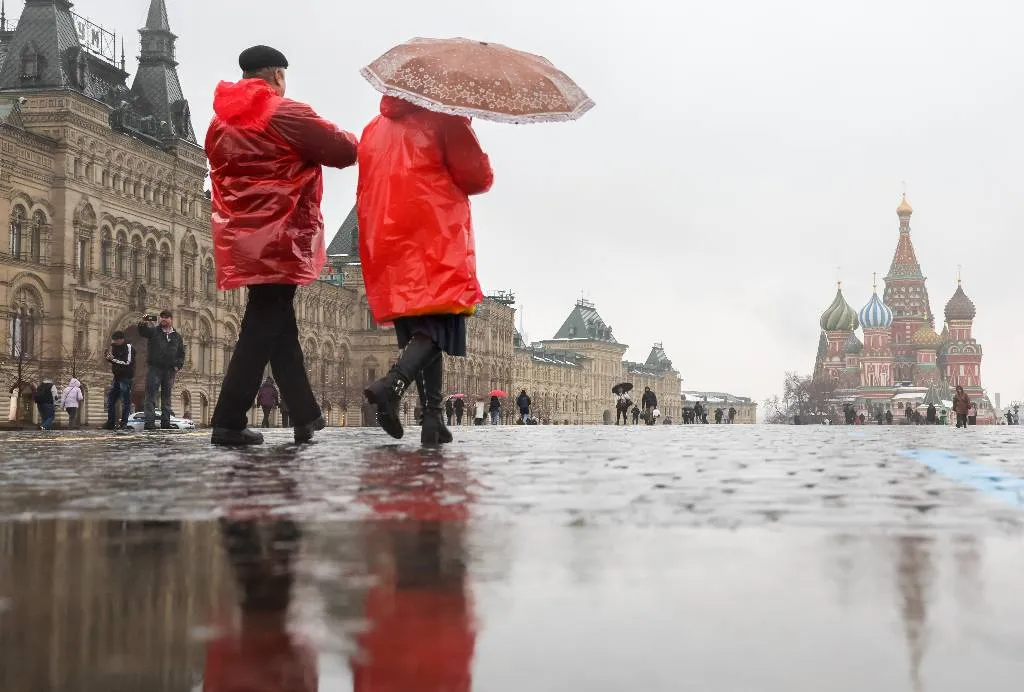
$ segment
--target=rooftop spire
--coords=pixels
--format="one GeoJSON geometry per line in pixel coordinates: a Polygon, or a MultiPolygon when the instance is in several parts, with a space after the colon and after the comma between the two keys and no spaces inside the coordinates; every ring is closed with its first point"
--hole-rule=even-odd
{"type": "Polygon", "coordinates": [[[0,32],[6,32],[6,21],[5,4],[5,0],[0,0],[0,32]]]}
{"type": "Polygon", "coordinates": [[[152,0],[150,5],[145,29],[152,31],[159,31],[170,32],[170,28],[166,6],[164,0],[152,0]]]}
{"type": "Polygon", "coordinates": [[[165,140],[181,139],[196,144],[196,137],[191,122],[189,107],[184,95],[176,69],[175,48],[176,37],[170,30],[165,0],[150,0],[146,26],[140,30],[141,42],[141,51],[138,70],[132,85],[132,92],[144,105],[143,111],[154,117],[159,125],[161,138],[165,140]]]}

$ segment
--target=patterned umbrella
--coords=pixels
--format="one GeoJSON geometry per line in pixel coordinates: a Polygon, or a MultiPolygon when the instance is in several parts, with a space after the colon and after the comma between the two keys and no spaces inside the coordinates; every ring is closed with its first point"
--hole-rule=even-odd
{"type": "Polygon", "coordinates": [[[445,39],[415,38],[390,50],[360,72],[378,90],[387,95],[408,101],[430,110],[456,115],[508,123],[560,122],[578,119],[595,104],[578,85],[545,58],[495,44],[461,38],[445,39]]]}

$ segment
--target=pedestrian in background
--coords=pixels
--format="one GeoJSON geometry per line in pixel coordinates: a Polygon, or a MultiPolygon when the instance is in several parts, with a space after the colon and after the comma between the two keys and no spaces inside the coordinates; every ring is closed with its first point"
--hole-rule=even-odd
{"type": "Polygon", "coordinates": [[[172,395],[176,376],[184,366],[185,358],[185,348],[183,340],[173,327],[173,313],[166,309],[159,313],[159,324],[156,316],[147,314],[139,324],[138,329],[140,336],[148,340],[145,410],[145,430],[156,430],[155,406],[158,389],[161,397],[161,416],[160,429],[171,429],[172,395]]]}
{"type": "Polygon", "coordinates": [[[484,424],[486,409],[484,402],[481,398],[477,398],[475,404],[474,421],[474,425],[481,426],[484,424]]]}
{"type": "Polygon", "coordinates": [[[958,385],[956,388],[953,400],[953,409],[956,415],[956,428],[966,428],[968,424],[968,415],[972,405],[969,396],[964,392],[963,387],[958,385]]]}
{"type": "Polygon", "coordinates": [[[454,405],[454,410],[456,417],[456,426],[462,426],[465,409],[465,401],[461,398],[457,398],[454,405]]]}
{"type": "Polygon", "coordinates": [[[135,353],[132,345],[126,341],[126,334],[122,331],[115,331],[111,337],[111,344],[105,355],[105,359],[111,364],[113,378],[107,397],[107,421],[102,428],[113,431],[117,425],[117,403],[120,399],[122,407],[120,419],[122,428],[126,428],[131,409],[131,393],[135,371],[135,353]]]}
{"type": "Polygon", "coordinates": [[[500,399],[496,396],[492,396],[489,405],[490,419],[491,425],[500,425],[501,405],[500,399]]]}
{"type": "Polygon", "coordinates": [[[452,398],[448,398],[445,403],[446,422],[449,427],[453,425],[454,410],[454,406],[452,398]]]}
{"type": "Polygon", "coordinates": [[[50,430],[54,423],[56,406],[58,398],[56,388],[51,378],[43,378],[33,397],[37,407],[40,419],[40,430],[50,430]]]}
{"type": "Polygon", "coordinates": [[[308,381],[294,307],[296,288],[316,281],[327,260],[321,207],[323,191],[322,167],[345,168],[356,163],[357,138],[318,116],[309,105],[285,98],[288,61],[280,51],[266,46],[255,46],[242,52],[238,61],[243,77],[236,83],[221,82],[214,93],[214,115],[204,144],[210,167],[213,209],[212,226],[218,290],[248,287],[248,299],[238,339],[213,413],[211,443],[233,447],[263,443],[263,434],[248,428],[247,413],[256,397],[263,372],[270,363],[283,400],[293,413],[295,443],[305,443],[327,425],[308,381]]]}
{"type": "Polygon", "coordinates": [[[277,408],[280,402],[280,395],[272,377],[268,376],[264,381],[259,390],[257,396],[257,400],[263,412],[262,428],[270,428],[270,416],[272,411],[277,408]]]}
{"type": "Polygon", "coordinates": [[[84,399],[81,383],[77,378],[72,377],[68,385],[64,390],[61,397],[61,405],[68,415],[69,419],[68,425],[69,429],[74,429],[78,428],[78,414],[80,409],[81,403],[84,399]]]}
{"type": "Polygon", "coordinates": [[[525,424],[528,422],[529,415],[532,402],[525,389],[523,389],[516,399],[516,404],[521,417],[522,423],[525,424]]]}

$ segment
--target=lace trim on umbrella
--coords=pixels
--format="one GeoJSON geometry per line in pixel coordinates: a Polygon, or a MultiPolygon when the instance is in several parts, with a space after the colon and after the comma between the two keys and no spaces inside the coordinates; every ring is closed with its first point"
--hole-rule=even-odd
{"type": "Polygon", "coordinates": [[[404,100],[431,111],[457,116],[474,118],[508,124],[528,124],[550,122],[564,122],[577,120],[594,107],[596,102],[588,98],[570,112],[537,113],[514,115],[467,107],[454,107],[436,102],[419,94],[387,84],[369,68],[365,67],[360,70],[360,74],[376,89],[383,94],[404,100]]]}

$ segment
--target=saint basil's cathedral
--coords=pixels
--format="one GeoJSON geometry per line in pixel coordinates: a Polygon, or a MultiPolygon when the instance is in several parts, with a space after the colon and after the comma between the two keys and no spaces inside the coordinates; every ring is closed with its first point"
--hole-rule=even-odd
{"type": "Polygon", "coordinates": [[[899,239],[881,299],[876,291],[858,313],[845,300],[840,286],[833,301],[820,318],[821,333],[814,372],[815,378],[824,378],[836,385],[835,401],[852,405],[870,420],[890,409],[897,419],[909,409],[934,403],[938,409],[950,408],[954,388],[959,384],[978,406],[978,423],[994,423],[994,413],[981,384],[982,348],[971,334],[976,309],[959,281],[944,310],[944,324],[941,334],[937,332],[924,277],[911,240],[910,221],[913,211],[905,196],[897,209],[899,221],[899,239]],[[855,332],[862,329],[863,341],[855,332]]]}

